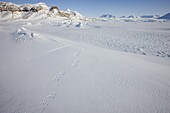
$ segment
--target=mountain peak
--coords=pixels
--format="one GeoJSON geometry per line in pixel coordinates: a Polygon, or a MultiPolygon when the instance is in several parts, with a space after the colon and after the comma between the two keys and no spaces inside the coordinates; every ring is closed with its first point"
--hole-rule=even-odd
{"type": "Polygon", "coordinates": [[[111,19],[112,18],[116,18],[116,16],[109,14],[104,14],[99,17],[101,18],[106,18],[111,19]]]}
{"type": "Polygon", "coordinates": [[[128,16],[128,18],[137,18],[133,15],[129,15],[131,16],[128,16]]]}
{"type": "Polygon", "coordinates": [[[160,19],[166,19],[170,20],[170,13],[165,14],[164,16],[157,18],[160,19]]]}

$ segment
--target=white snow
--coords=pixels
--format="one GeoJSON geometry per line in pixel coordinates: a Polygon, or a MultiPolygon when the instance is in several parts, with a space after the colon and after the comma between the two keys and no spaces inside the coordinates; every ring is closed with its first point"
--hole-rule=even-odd
{"type": "Polygon", "coordinates": [[[170,22],[143,22],[141,21],[129,22],[113,21],[100,21],[100,19],[92,19],[88,21],[84,21],[80,19],[73,19],[57,16],[54,18],[44,18],[43,20],[35,13],[37,18],[36,21],[33,17],[29,19],[16,19],[9,20],[9,18],[4,19],[0,18],[0,113],[169,113],[170,111],[170,60],[170,22]]]}
{"type": "Polygon", "coordinates": [[[77,11],[73,11],[69,9],[67,9],[63,12],[70,14],[72,16],[74,16],[78,18],[83,18],[84,16],[78,12],[77,11]]]}
{"type": "Polygon", "coordinates": [[[109,22],[103,22],[84,24],[82,25],[86,27],[83,29],[75,29],[77,28],[70,29],[69,27],[75,26],[78,27],[82,26],[81,22],[77,24],[78,23],[74,22],[70,23],[70,21],[65,21],[67,22],[63,24],[68,27],[61,27],[62,23],[59,28],[55,23],[56,22],[51,22],[54,24],[52,29],[48,31],[46,31],[46,29],[50,29],[52,25],[48,25],[44,26],[44,30],[39,28],[42,28],[38,26],[33,28],[37,29],[41,29],[38,31],[43,31],[55,35],[71,40],[75,40],[79,42],[83,42],[99,46],[100,47],[109,48],[109,49],[125,51],[126,52],[130,52],[147,55],[151,55],[163,57],[169,57],[170,55],[170,43],[169,39],[170,35],[169,28],[170,23],[156,23],[158,22],[152,23],[146,23],[142,22],[138,23],[139,22],[133,23],[109,22]]]}

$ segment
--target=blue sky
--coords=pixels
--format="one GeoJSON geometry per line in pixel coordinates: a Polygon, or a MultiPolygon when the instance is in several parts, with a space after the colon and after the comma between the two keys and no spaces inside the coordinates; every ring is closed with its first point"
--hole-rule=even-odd
{"type": "Polygon", "coordinates": [[[170,0],[2,0],[4,1],[13,2],[18,4],[29,3],[45,2],[48,6],[56,5],[60,8],[58,9],[67,9],[67,8],[78,11],[79,12],[86,16],[97,17],[103,14],[112,14],[116,16],[121,16],[126,15],[124,16],[133,15],[138,16],[148,14],[157,14],[162,15],[166,13],[170,12],[170,0]]]}

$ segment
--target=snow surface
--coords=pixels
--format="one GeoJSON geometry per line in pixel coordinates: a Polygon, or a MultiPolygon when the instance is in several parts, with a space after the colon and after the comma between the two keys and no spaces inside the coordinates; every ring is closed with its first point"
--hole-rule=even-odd
{"type": "Polygon", "coordinates": [[[0,25],[0,109],[0,113],[169,113],[170,111],[170,57],[170,22],[133,22],[99,21],[95,19],[91,21],[73,20],[60,17],[54,18],[47,18],[43,20],[34,20],[32,19],[12,21],[7,21],[1,20],[0,25]]]}

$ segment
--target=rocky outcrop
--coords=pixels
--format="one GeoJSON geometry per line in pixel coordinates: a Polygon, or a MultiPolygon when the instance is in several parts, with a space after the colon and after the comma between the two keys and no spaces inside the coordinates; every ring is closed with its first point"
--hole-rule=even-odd
{"type": "Polygon", "coordinates": [[[3,2],[0,2],[0,9],[1,13],[3,11],[9,11],[14,12],[21,11],[16,4],[3,2]]]}
{"type": "Polygon", "coordinates": [[[42,10],[48,7],[44,4],[42,3],[35,4],[31,4],[17,5],[13,3],[7,2],[0,2],[0,11],[3,12],[1,11],[5,11],[18,12],[16,11],[21,12],[28,12],[32,11],[33,12],[37,12],[42,10]]]}
{"type": "Polygon", "coordinates": [[[19,5],[13,3],[7,2],[0,2],[0,11],[3,13],[0,13],[0,19],[12,19],[16,18],[21,19],[31,19],[48,18],[53,18],[64,17],[70,19],[81,19],[84,17],[81,14],[75,11],[69,10],[69,9],[64,11],[62,10],[58,10],[60,9],[56,6],[52,6],[50,9],[45,3],[29,4],[25,4],[19,5]],[[19,13],[14,13],[14,12],[18,12],[19,13]]]}
{"type": "Polygon", "coordinates": [[[54,11],[55,10],[59,11],[58,7],[56,6],[52,6],[50,9],[50,11],[54,11]]]}
{"type": "Polygon", "coordinates": [[[34,7],[31,8],[30,11],[35,12],[37,12],[43,10],[43,8],[40,4],[40,6],[34,7]]]}

